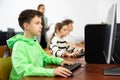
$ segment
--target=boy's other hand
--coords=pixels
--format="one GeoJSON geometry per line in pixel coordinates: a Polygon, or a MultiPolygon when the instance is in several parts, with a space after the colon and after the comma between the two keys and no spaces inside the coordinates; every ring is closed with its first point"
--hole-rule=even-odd
{"type": "Polygon", "coordinates": [[[63,67],[59,67],[54,70],[54,74],[55,76],[59,76],[66,77],[66,78],[70,76],[71,76],[72,72],[69,70],[63,67]]]}
{"type": "Polygon", "coordinates": [[[64,64],[73,65],[74,63],[73,62],[64,60],[63,63],[62,61],[60,65],[63,66],[64,64]]]}

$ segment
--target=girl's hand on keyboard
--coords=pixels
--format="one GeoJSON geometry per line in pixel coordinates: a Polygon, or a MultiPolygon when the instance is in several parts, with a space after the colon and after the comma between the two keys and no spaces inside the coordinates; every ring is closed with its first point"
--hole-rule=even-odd
{"type": "Polygon", "coordinates": [[[78,53],[79,52],[72,52],[71,54],[70,52],[70,57],[74,57],[72,58],[77,57],[78,53]]]}
{"type": "Polygon", "coordinates": [[[66,52],[61,56],[64,57],[77,57],[78,53],[79,52],[75,52],[71,53],[66,52]]]}

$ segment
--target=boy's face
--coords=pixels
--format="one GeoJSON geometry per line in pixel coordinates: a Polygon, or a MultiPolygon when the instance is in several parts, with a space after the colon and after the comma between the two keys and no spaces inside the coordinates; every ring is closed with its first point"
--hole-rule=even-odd
{"type": "Polygon", "coordinates": [[[73,23],[69,23],[68,26],[68,28],[69,32],[73,30],[73,23]]]}
{"type": "Polygon", "coordinates": [[[42,28],[41,21],[41,17],[36,16],[29,22],[31,23],[27,23],[27,27],[25,27],[25,30],[28,30],[26,31],[30,34],[28,35],[35,37],[33,36],[40,35],[42,28]]]}
{"type": "Polygon", "coordinates": [[[58,31],[61,36],[64,37],[68,34],[68,29],[67,25],[64,25],[60,31],[58,31]]]}

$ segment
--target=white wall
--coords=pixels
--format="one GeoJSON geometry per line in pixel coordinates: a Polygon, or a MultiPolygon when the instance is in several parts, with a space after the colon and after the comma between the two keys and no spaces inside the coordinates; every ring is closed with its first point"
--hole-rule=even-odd
{"type": "MultiPolygon", "coordinates": [[[[84,37],[84,28],[86,24],[91,23],[97,23],[104,22],[108,8],[108,6],[109,6],[115,2],[119,3],[119,8],[120,6],[120,0],[119,1],[117,0],[1,0],[0,3],[0,30],[6,31],[7,29],[7,27],[15,28],[15,31],[21,31],[23,30],[19,27],[17,19],[19,14],[22,10],[30,8],[33,9],[37,9],[38,4],[42,3],[45,4],[46,8],[46,13],[44,14],[48,17],[49,23],[53,23],[52,27],[51,28],[48,32],[49,35],[53,32],[55,23],[61,21],[66,18],[69,18],[73,20],[74,22],[74,27],[73,34],[77,39],[82,40],[84,37]]],[[[120,22],[120,19],[118,19],[118,22],[120,22]]],[[[120,18],[120,15],[119,16],[120,18]]]]}
{"type": "Polygon", "coordinates": [[[120,14],[119,16],[120,12],[120,0],[98,0],[98,4],[97,13],[97,17],[99,18],[96,18],[100,21],[105,22],[106,20],[106,19],[108,12],[109,8],[114,4],[117,4],[117,22],[120,23],[120,14]]]}
{"type": "MultiPolygon", "coordinates": [[[[76,38],[77,36],[77,40],[78,38],[79,40],[84,38],[84,26],[88,23],[93,23],[97,21],[96,17],[97,15],[97,11],[96,13],[97,8],[94,6],[97,6],[96,2],[97,4],[97,1],[95,0],[90,1],[88,0],[52,0],[54,3],[54,4],[52,3],[47,5],[47,2],[46,5],[47,10],[46,13],[46,17],[47,15],[50,23],[54,23],[55,24],[57,22],[61,21],[66,18],[69,18],[73,20],[74,22],[74,29],[72,33],[73,33],[76,38]]],[[[47,33],[50,34],[54,31],[54,24],[51,28],[51,30],[47,33]]],[[[51,0],[49,0],[49,4],[51,1],[51,0]]]]}

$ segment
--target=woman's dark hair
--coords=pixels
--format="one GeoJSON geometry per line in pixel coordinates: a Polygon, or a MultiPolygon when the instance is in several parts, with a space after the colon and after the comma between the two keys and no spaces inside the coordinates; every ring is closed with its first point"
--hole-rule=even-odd
{"type": "Polygon", "coordinates": [[[39,4],[37,8],[37,10],[39,10],[41,6],[46,6],[43,4],[39,4]]]}
{"type": "Polygon", "coordinates": [[[32,19],[33,18],[36,16],[41,17],[42,15],[42,13],[36,10],[28,9],[23,11],[22,11],[19,16],[18,19],[19,24],[22,29],[24,30],[23,23],[25,22],[30,23],[30,22],[32,19]]]}

